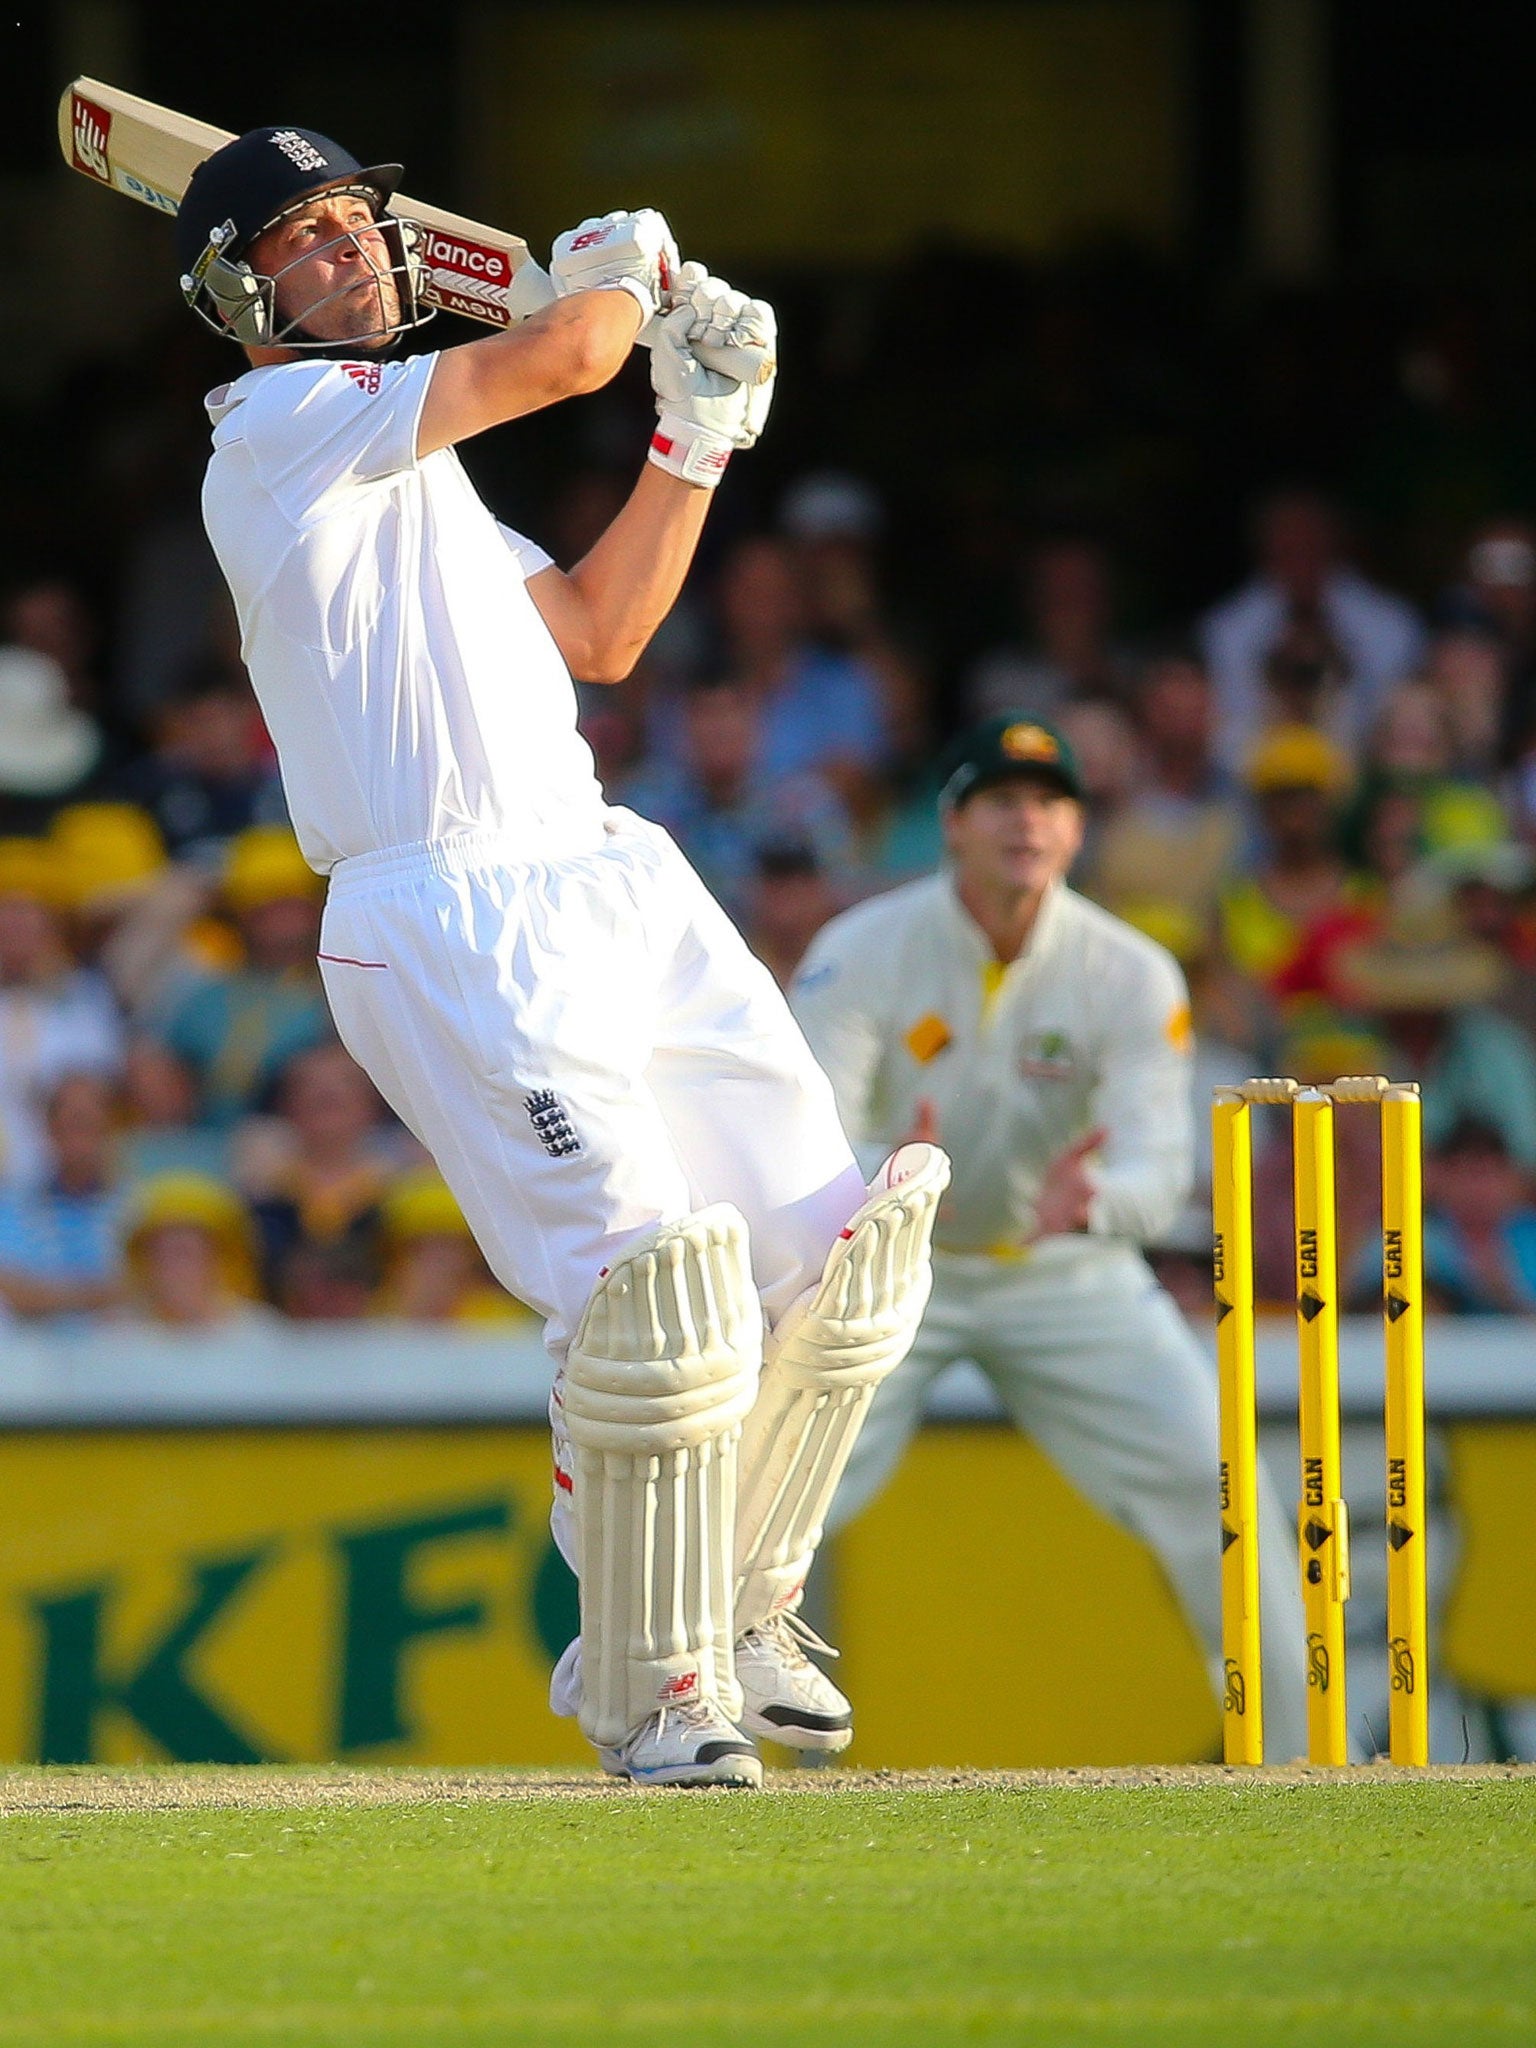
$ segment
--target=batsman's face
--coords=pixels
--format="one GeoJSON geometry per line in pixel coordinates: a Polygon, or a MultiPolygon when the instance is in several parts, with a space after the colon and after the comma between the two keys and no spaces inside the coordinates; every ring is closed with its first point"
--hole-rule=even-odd
{"type": "Polygon", "coordinates": [[[1048,779],[1022,775],[981,788],[945,817],[946,841],[958,878],[989,892],[1036,894],[1067,873],[1081,846],[1084,828],[1083,807],[1048,779]]]}
{"type": "Polygon", "coordinates": [[[302,322],[307,332],[322,340],[341,342],[372,336],[399,324],[399,295],[388,241],[375,222],[369,201],[355,191],[324,192],[267,230],[250,246],[249,261],[257,272],[277,279],[277,309],[280,322],[302,322]]]}

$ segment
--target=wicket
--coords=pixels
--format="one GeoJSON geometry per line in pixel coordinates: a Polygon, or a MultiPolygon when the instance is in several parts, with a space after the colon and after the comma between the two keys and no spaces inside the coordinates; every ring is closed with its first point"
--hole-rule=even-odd
{"type": "Polygon", "coordinates": [[[1224,1684],[1222,1701],[1224,1754],[1228,1764],[1262,1764],[1264,1756],[1259,1589],[1251,1107],[1257,1103],[1289,1106],[1293,1126],[1301,1489],[1298,1532],[1308,1656],[1308,1761],[1337,1766],[1349,1761],[1343,1604],[1349,1597],[1349,1532],[1341,1478],[1337,1257],[1333,1125],[1335,1103],[1376,1103],[1381,1119],[1389,1647],[1391,1667],[1389,1754],[1393,1764],[1428,1763],[1421,1152],[1421,1106],[1418,1087],[1371,1075],[1308,1088],[1288,1079],[1259,1079],[1215,1090],[1213,1102],[1214,1275],[1220,1396],[1220,1493],[1224,1684]]]}

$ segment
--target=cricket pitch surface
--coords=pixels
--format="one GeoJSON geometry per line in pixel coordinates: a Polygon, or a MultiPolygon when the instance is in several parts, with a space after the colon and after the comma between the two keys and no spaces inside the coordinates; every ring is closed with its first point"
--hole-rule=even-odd
{"type": "Polygon", "coordinates": [[[1427,2048],[1536,2040],[1536,1769],[1504,1765],[1402,1772],[1379,1766],[1348,1772],[1191,1767],[1126,1770],[773,1773],[765,1794],[641,1791],[575,1771],[30,1767],[0,1771],[0,2043],[283,2044],[283,2048],[581,2043],[930,2048],[965,2042],[1247,2048],[1325,2039],[1331,2048],[1427,2048]]]}

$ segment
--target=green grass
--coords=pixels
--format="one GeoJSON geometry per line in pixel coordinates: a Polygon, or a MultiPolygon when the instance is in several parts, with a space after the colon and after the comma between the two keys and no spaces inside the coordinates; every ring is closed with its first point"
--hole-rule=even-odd
{"type": "Polygon", "coordinates": [[[1536,1781],[947,1789],[882,1786],[769,1798],[697,1794],[318,1805],[295,1778],[291,1804],[260,1809],[22,1811],[0,1817],[0,2043],[412,2044],[755,2044],[1091,2044],[1439,2048],[1536,2041],[1536,1781]]]}

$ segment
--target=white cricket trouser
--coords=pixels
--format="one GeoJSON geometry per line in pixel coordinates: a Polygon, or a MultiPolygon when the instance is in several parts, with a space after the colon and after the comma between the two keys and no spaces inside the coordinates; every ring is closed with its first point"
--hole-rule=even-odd
{"type": "MultiPolygon", "coordinates": [[[[986,1372],[1015,1422],[1095,1506],[1146,1543],[1159,1559],[1207,1655],[1219,1697],[1222,1668],[1217,1488],[1219,1460],[1216,1378],[1212,1364],[1140,1255],[1127,1245],[1086,1252],[1077,1246],[1023,1263],[935,1252],[933,1292],[921,1331],[907,1360],[878,1388],[837,1497],[831,1526],[844,1525],[887,1482],[918,1423],[928,1386],[952,1361],[969,1358],[986,1372]]],[[[1274,1762],[1306,1754],[1305,1650],[1294,1532],[1261,1468],[1260,1515],[1266,1754],[1274,1762]]]]}
{"type": "MultiPolygon", "coordinates": [[[[623,810],[609,810],[595,842],[530,852],[501,837],[472,835],[347,859],[332,873],[319,945],[325,985],[340,1038],[400,1118],[433,1155],[499,1282],[546,1317],[546,1341],[558,1366],[604,1265],[636,1234],[721,1200],[735,1205],[748,1221],[754,1279],[771,1323],[819,1276],[828,1250],[865,1193],[827,1082],[774,983],[664,831],[623,810]]],[[[570,1470],[557,1398],[552,1407],[558,1473],[570,1470]]],[[[554,1529],[568,1558],[574,1551],[558,1490],[554,1529]]]]}

